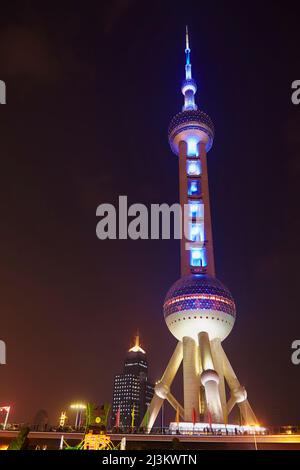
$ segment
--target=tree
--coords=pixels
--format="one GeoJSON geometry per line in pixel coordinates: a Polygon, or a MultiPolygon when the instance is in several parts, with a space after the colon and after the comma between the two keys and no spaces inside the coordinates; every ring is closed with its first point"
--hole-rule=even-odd
{"type": "Polygon", "coordinates": [[[108,417],[111,405],[108,403],[104,403],[103,405],[99,406],[93,403],[87,403],[86,410],[86,422],[85,424],[86,430],[96,428],[104,430],[107,428],[108,417]]]}
{"type": "Polygon", "coordinates": [[[26,427],[21,428],[17,437],[11,441],[11,442],[8,447],[8,450],[23,450],[27,449],[29,443],[28,434],[30,430],[29,426],[24,426],[26,427]]]}

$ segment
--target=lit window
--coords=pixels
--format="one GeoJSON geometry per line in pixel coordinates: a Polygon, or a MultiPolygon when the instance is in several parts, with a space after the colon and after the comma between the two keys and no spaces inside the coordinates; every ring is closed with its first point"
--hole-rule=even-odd
{"type": "Polygon", "coordinates": [[[189,217],[196,218],[204,217],[203,216],[203,204],[198,201],[189,201],[189,217]]]}
{"type": "Polygon", "coordinates": [[[187,152],[188,156],[198,156],[198,142],[195,138],[191,137],[190,137],[187,142],[187,152]]]}
{"type": "Polygon", "coordinates": [[[200,196],[200,180],[189,180],[188,183],[188,195],[191,196],[200,196]]]}
{"type": "Polygon", "coordinates": [[[191,266],[199,267],[203,265],[202,254],[200,249],[192,249],[190,253],[191,262],[191,266]]]}
{"type": "Polygon", "coordinates": [[[201,224],[191,223],[189,225],[189,239],[192,241],[200,241],[201,239],[201,224]]]}
{"type": "Polygon", "coordinates": [[[187,174],[191,176],[199,176],[201,172],[200,163],[200,161],[198,160],[187,160],[187,174]]]}

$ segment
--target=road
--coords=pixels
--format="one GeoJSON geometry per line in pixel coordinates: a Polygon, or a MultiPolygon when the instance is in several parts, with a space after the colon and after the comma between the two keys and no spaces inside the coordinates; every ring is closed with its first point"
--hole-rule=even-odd
{"type": "MultiPolygon", "coordinates": [[[[116,441],[120,441],[122,437],[126,437],[126,441],[141,442],[171,442],[174,438],[178,438],[182,442],[205,443],[225,443],[229,444],[240,443],[252,443],[256,440],[258,445],[263,443],[272,444],[298,444],[300,450],[300,434],[295,434],[289,435],[285,434],[267,435],[256,435],[255,437],[252,435],[235,435],[231,436],[203,435],[192,436],[188,435],[168,435],[152,434],[148,435],[142,434],[110,434],[111,440],[116,441]]],[[[28,436],[30,440],[55,440],[60,441],[62,434],[66,441],[72,440],[81,441],[84,435],[81,433],[43,432],[30,432],[28,436]]],[[[18,431],[0,431],[0,439],[10,440],[18,435],[18,431]]]]}

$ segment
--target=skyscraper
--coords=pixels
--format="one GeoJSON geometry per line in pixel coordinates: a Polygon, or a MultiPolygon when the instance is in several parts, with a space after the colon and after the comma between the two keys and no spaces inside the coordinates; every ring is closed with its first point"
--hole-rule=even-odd
{"type": "Polygon", "coordinates": [[[123,373],[115,376],[114,385],[112,411],[112,426],[116,426],[118,420],[121,427],[138,427],[150,404],[154,391],[154,386],[149,382],[148,375],[148,365],[146,353],[140,344],[139,333],[135,338],[135,344],[128,351],[125,359],[123,373]]]}
{"type": "Polygon", "coordinates": [[[165,398],[185,422],[228,423],[228,417],[234,405],[238,404],[244,423],[250,425],[256,425],[256,418],[247,398],[246,389],[240,384],[224,351],[221,343],[229,334],[234,326],[236,311],[234,300],[230,292],[215,276],[214,256],[207,165],[207,152],[212,148],[214,137],[214,126],[209,116],[198,108],[195,101],[197,87],[192,72],[188,31],[186,29],[185,66],[185,77],[181,88],[184,98],[183,110],[174,116],[170,124],[168,133],[170,148],[179,158],[179,190],[182,213],[188,214],[188,221],[183,220],[181,247],[181,278],[172,285],[166,296],[164,304],[164,315],[167,326],[178,341],[176,348],[162,377],[155,387],[155,394],[150,406],[148,419],[143,421],[150,432],[165,398]],[[182,362],[183,364],[183,382],[184,402],[182,406],[171,393],[171,384],[182,362]],[[225,379],[231,396],[226,397],[225,379]]]}

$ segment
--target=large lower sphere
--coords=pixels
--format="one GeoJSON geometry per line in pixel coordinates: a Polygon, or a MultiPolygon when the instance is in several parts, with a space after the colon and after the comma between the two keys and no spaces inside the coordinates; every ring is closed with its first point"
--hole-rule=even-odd
{"type": "Polygon", "coordinates": [[[217,279],[208,275],[198,274],[183,277],[174,283],[167,293],[164,303],[164,315],[167,326],[173,335],[180,341],[186,336],[197,340],[199,332],[207,332],[211,340],[218,338],[222,341],[228,336],[234,325],[236,312],[234,300],[229,290],[217,279]]]}

